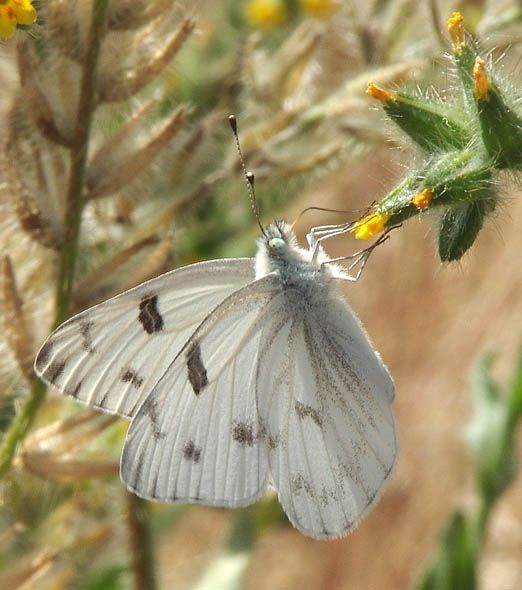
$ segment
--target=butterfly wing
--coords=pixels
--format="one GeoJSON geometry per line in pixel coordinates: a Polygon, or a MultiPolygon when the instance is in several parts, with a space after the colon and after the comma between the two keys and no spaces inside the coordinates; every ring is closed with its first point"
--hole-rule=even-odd
{"type": "Polygon", "coordinates": [[[202,323],[156,385],[131,422],[121,459],[121,477],[129,489],[142,497],[158,501],[198,502],[206,505],[236,507],[254,502],[265,490],[268,466],[265,441],[258,427],[258,416],[255,395],[255,379],[261,327],[270,320],[273,302],[280,289],[279,282],[269,275],[252,283],[230,295],[202,323]]]}
{"type": "Polygon", "coordinates": [[[332,297],[319,308],[307,306],[299,292],[287,292],[287,304],[279,311],[280,321],[264,330],[261,339],[263,346],[259,352],[257,392],[260,419],[265,426],[269,449],[269,468],[283,507],[293,525],[304,534],[318,538],[334,538],[345,534],[352,529],[375,501],[392,469],[396,453],[395,429],[391,406],[394,390],[392,380],[347,303],[339,297],[332,297]]]}
{"type": "Polygon", "coordinates": [[[129,418],[134,415],[142,401],[146,398],[194,330],[210,311],[231,293],[254,279],[253,259],[228,259],[204,262],[177,269],[155,278],[74,316],[55,330],[44,343],[35,362],[35,371],[44,381],[57,387],[60,391],[94,407],[129,418]]]}

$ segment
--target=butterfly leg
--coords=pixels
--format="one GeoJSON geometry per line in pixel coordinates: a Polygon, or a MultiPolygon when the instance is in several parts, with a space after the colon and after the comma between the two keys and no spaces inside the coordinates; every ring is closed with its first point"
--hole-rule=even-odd
{"type": "Polygon", "coordinates": [[[333,224],[329,225],[325,225],[312,227],[306,236],[307,241],[310,249],[315,249],[317,244],[318,237],[320,236],[327,235],[333,232],[337,232],[340,228],[345,226],[347,224],[333,224]]]}
{"type": "Polygon", "coordinates": [[[367,261],[370,255],[376,247],[380,245],[389,239],[389,233],[398,226],[394,226],[386,230],[372,245],[353,254],[328,260],[325,264],[335,263],[340,261],[353,260],[353,262],[349,265],[347,269],[349,273],[359,265],[359,267],[354,275],[349,275],[341,280],[356,281],[360,278],[367,261]]]}
{"type": "Polygon", "coordinates": [[[348,223],[331,226],[318,226],[311,229],[307,237],[310,247],[313,253],[312,256],[312,263],[316,262],[319,251],[319,246],[322,241],[333,237],[338,236],[350,231],[352,224],[348,223]]]}

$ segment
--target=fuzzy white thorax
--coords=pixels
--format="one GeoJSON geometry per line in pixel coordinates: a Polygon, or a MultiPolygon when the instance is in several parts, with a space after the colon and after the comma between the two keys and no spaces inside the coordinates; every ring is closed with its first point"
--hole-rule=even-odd
{"type": "Polygon", "coordinates": [[[284,221],[277,221],[267,227],[264,235],[258,239],[258,247],[255,262],[255,268],[256,280],[270,273],[276,273],[280,277],[283,284],[288,287],[308,289],[312,286],[320,290],[328,286],[333,278],[346,278],[347,274],[343,268],[334,263],[326,264],[331,260],[320,245],[314,261],[312,249],[305,249],[298,246],[296,237],[290,225],[284,221]]]}

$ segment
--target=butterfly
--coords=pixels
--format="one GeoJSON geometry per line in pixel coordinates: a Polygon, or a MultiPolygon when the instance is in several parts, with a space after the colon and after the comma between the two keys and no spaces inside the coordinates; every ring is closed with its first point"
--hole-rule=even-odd
{"type": "Polygon", "coordinates": [[[348,273],[356,263],[365,263],[372,248],[360,252],[347,271],[326,255],[320,241],[344,231],[337,226],[311,228],[308,249],[299,247],[290,224],[278,220],[261,231],[256,257],[207,261],[172,270],[78,314],[57,328],[41,347],[35,362],[36,374],[62,392],[90,406],[131,420],[121,458],[121,480],[137,496],[160,502],[181,502],[233,508],[248,505],[259,499],[271,483],[291,523],[305,535],[323,539],[337,538],[349,532],[376,501],[394,465],[397,447],[392,406],[394,395],[393,381],[339,288],[340,281],[357,279],[348,273]]]}
{"type": "Polygon", "coordinates": [[[320,242],[353,230],[358,224],[316,226],[307,233],[308,250],[299,247],[292,226],[281,220],[263,228],[254,191],[254,175],[246,170],[239,142],[235,115],[229,116],[255,216],[261,230],[256,257],[201,262],[168,272],[80,313],[59,326],[42,345],[35,361],[34,370],[44,381],[89,406],[131,420],[121,458],[120,475],[128,489],[143,498],[160,502],[181,502],[233,508],[255,503],[272,484],[291,523],[306,536],[329,540],[349,533],[376,501],[392,471],[397,451],[392,404],[394,397],[394,382],[339,288],[340,280],[357,281],[372,250],[388,238],[389,229],[370,247],[345,257],[330,260],[320,242]],[[354,259],[346,270],[336,262],[354,259]]]}

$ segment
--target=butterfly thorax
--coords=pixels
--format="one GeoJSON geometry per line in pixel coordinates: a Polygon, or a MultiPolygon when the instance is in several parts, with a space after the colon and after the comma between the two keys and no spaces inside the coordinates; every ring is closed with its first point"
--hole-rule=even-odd
{"type": "Polygon", "coordinates": [[[256,257],[256,279],[271,273],[277,275],[284,290],[292,289],[301,293],[306,300],[311,303],[324,301],[326,293],[331,287],[331,282],[333,275],[328,265],[323,264],[329,259],[321,249],[315,261],[312,260],[314,254],[310,251],[299,247],[294,233],[288,223],[283,221],[277,221],[265,229],[264,235],[258,240],[258,249],[256,257]]]}

